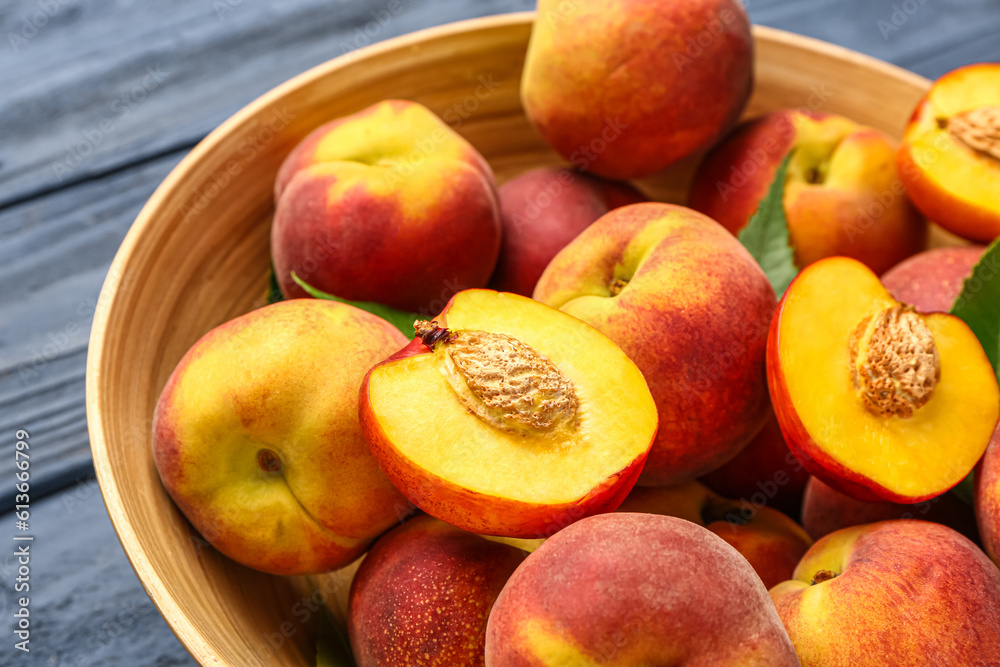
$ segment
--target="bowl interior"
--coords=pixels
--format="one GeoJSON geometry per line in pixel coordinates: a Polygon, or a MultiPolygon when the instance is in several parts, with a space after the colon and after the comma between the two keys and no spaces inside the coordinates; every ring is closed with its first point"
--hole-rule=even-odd
{"type": "MultiPolygon", "coordinates": [[[[470,21],[412,34],[357,51],[304,73],[255,101],[213,132],[168,177],[142,210],[114,261],[99,302],[91,338],[87,386],[87,407],[95,466],[108,511],[128,557],[149,594],[178,637],[201,664],[249,665],[268,664],[313,665],[316,612],[306,596],[311,582],[269,576],[249,570],[222,557],[197,536],[160,485],[149,445],[154,404],[172,369],[191,344],[214,326],[263,304],[269,263],[269,234],[273,181],[282,159],[301,138],[324,121],[353,112],[385,98],[407,98],[426,104],[485,154],[501,181],[531,167],[562,162],[529,127],[519,103],[518,86],[533,14],[524,13],[470,21]]],[[[746,115],[787,107],[806,107],[845,115],[899,137],[913,107],[929,84],[919,76],[841,48],[767,28],[756,27],[756,87],[746,115]]],[[[695,159],[639,184],[654,198],[682,203],[695,159]]],[[[349,576],[323,578],[324,596],[342,602],[349,576]]]]}

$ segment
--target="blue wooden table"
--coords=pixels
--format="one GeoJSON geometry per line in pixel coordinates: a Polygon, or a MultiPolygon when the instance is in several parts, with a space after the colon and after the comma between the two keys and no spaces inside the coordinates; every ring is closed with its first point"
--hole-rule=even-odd
{"type": "MultiPolygon", "coordinates": [[[[93,475],[84,412],[84,369],[91,318],[104,275],[132,220],[155,187],[198,141],[235,111],[275,85],[316,64],[370,43],[441,23],[490,14],[531,9],[534,0],[400,0],[404,10],[383,21],[387,0],[176,0],[156,4],[126,0],[3,0],[0,9],[0,494],[0,538],[9,544],[0,554],[0,665],[179,665],[193,662],[146,597],[111,528],[93,475]],[[30,610],[30,655],[16,650],[12,613],[19,568],[14,552],[14,446],[19,428],[31,434],[30,534],[34,535],[29,582],[30,610]]],[[[750,0],[753,21],[823,39],[879,57],[932,78],[968,62],[1000,59],[1000,0],[750,0]]]]}

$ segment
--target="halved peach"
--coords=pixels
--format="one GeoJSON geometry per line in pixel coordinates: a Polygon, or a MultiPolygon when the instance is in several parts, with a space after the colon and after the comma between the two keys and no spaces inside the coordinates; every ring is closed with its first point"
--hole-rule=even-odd
{"type": "Polygon", "coordinates": [[[988,242],[1000,235],[1000,129],[1000,63],[978,63],[951,71],[937,80],[915,110],[905,132],[897,158],[901,179],[911,199],[923,213],[950,231],[973,241],[988,242]]]}
{"type": "Polygon", "coordinates": [[[1000,413],[1000,394],[994,372],[974,333],[959,318],[943,313],[921,314],[894,300],[872,271],[856,260],[836,256],[816,263],[801,271],[780,302],[769,332],[767,359],[768,383],[779,424],[792,451],[813,475],[856,499],[914,503],[937,496],[961,481],[982,456],[1000,413]]]}
{"type": "Polygon", "coordinates": [[[643,466],[657,429],[657,410],[640,371],[612,341],[582,321],[523,296],[486,290],[466,290],[456,295],[433,322],[416,322],[417,336],[405,349],[370,370],[361,388],[361,424],[371,448],[387,476],[411,501],[429,514],[472,532],[513,537],[544,537],[585,516],[615,509],[633,486],[643,466]]]}

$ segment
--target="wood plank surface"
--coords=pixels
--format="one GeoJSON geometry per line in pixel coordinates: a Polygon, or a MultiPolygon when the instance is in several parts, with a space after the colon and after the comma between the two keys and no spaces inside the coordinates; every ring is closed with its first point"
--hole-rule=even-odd
{"type": "MultiPolygon", "coordinates": [[[[84,371],[90,326],[107,268],[128,227],[152,191],[182,157],[181,151],[96,180],[84,182],[0,211],[0,228],[4,231],[0,251],[0,353],[0,479],[10,479],[13,473],[12,435],[16,429],[27,429],[36,445],[33,449],[32,471],[35,493],[45,493],[90,471],[90,455],[84,410],[84,371]]],[[[9,507],[14,487],[0,484],[0,506],[9,507]]]]}
{"type": "MultiPolygon", "coordinates": [[[[83,365],[92,312],[108,265],[137,211],[173,165],[211,129],[256,96],[298,72],[359,45],[451,20],[531,7],[530,0],[442,1],[413,0],[353,2],[295,1],[274,7],[230,0],[185,0],[165,6],[123,5],[103,0],[82,4],[53,2],[61,9],[29,41],[11,43],[10,34],[26,34],[22,18],[40,10],[37,1],[16,0],[0,9],[0,33],[9,38],[0,47],[0,222],[0,372],[0,429],[13,422],[39,429],[47,445],[36,471],[41,489],[48,490],[89,471],[89,452],[83,410],[83,365]],[[128,99],[132,84],[145,79],[149,90],[128,99]],[[33,403],[48,400],[53,391],[60,399],[43,409],[33,403]],[[105,133],[100,125],[111,117],[114,127],[105,133]]],[[[884,2],[793,3],[786,0],[764,0],[749,7],[755,21],[849,46],[933,76],[969,61],[1000,58],[1000,11],[995,0],[970,0],[946,9],[917,0],[911,15],[884,2]]],[[[10,471],[9,439],[0,438],[0,478],[10,471]]],[[[7,502],[12,493],[0,486],[0,500],[7,502]]]]}
{"type": "MultiPolygon", "coordinates": [[[[104,507],[96,480],[88,479],[65,488],[63,492],[33,504],[29,532],[35,539],[29,543],[30,557],[29,590],[16,594],[30,596],[30,654],[13,649],[14,586],[18,567],[12,548],[5,547],[0,554],[0,634],[5,639],[0,646],[0,665],[44,665],[48,667],[168,667],[196,664],[152,604],[133,572],[116,537],[104,507]]],[[[5,529],[13,524],[8,514],[0,523],[5,529]]]]}
{"type": "MultiPolygon", "coordinates": [[[[303,70],[364,44],[453,20],[533,8],[532,0],[288,0],[176,0],[165,4],[111,0],[8,0],[0,4],[0,286],[0,480],[12,478],[14,430],[27,429],[32,435],[33,526],[37,526],[37,589],[32,601],[38,651],[23,664],[70,665],[175,665],[192,663],[143,593],[110,527],[92,474],[84,413],[84,366],[89,329],[101,284],[114,253],[143,202],[187,151],[225,118],[262,93],[303,70]]],[[[879,57],[932,78],[968,62],[1000,59],[1000,4],[995,0],[846,0],[750,0],[750,14],[756,22],[820,38],[879,57]]],[[[10,558],[0,555],[0,611],[9,629],[10,558]]],[[[0,481],[1,508],[11,507],[11,484],[0,481]]],[[[0,664],[8,664],[9,647],[0,647],[0,664]]],[[[4,514],[0,525],[13,526],[13,516],[4,514]]]]}
{"type": "Polygon", "coordinates": [[[240,0],[178,0],[168,3],[124,3],[111,0],[71,1],[18,0],[6,3],[0,21],[0,35],[23,33],[25,18],[38,14],[40,4],[55,5],[54,16],[28,40],[2,45],[0,116],[0,204],[34,196],[141,160],[190,147],[239,108],[271,88],[310,67],[375,41],[453,20],[532,8],[531,0],[411,0],[255,2],[240,0]]]}

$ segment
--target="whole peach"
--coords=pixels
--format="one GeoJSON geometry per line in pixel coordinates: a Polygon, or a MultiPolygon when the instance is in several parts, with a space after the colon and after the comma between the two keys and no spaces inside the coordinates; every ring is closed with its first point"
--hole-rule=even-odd
{"type": "Polygon", "coordinates": [[[540,168],[525,173],[505,183],[499,190],[503,232],[500,254],[489,286],[496,290],[530,296],[546,266],[557,253],[584,229],[610,210],[629,204],[648,200],[643,194],[628,184],[600,179],[571,169],[540,168]]]}
{"type": "Polygon", "coordinates": [[[783,109],[747,122],[705,157],[692,182],[688,204],[720,222],[735,235],[745,226],[767,192],[785,155],[795,150],[788,168],[783,202],[797,265],[802,267],[825,257],[840,255],[858,259],[879,273],[926,247],[926,222],[908,200],[895,169],[895,145],[884,133],[837,115],[783,109]]]}
{"type": "Polygon", "coordinates": [[[566,665],[600,665],[630,667],[649,665],[781,666],[799,664],[764,587],[746,560],[724,541],[706,529],[682,519],[648,514],[616,513],[585,518],[547,539],[513,574],[496,601],[487,626],[486,663],[492,667],[560,667],[566,665]]]}
{"type": "Polygon", "coordinates": [[[244,565],[279,575],[317,573],[345,566],[363,552],[371,541],[409,511],[412,505],[389,483],[366,444],[358,418],[358,395],[366,370],[407,343],[402,334],[389,323],[373,315],[342,303],[301,298],[267,306],[217,327],[201,338],[180,361],[160,395],[154,414],[153,457],[164,486],[189,521],[219,551],[244,565]]]}
{"type": "Polygon", "coordinates": [[[794,578],[771,589],[771,595],[803,666],[831,665],[917,667],[929,665],[991,665],[1000,653],[1000,571],[970,540],[940,524],[911,520],[883,522],[838,530],[815,543],[797,567],[794,578]]]}
{"type": "Polygon", "coordinates": [[[711,144],[735,123],[748,99],[752,85],[753,41],[745,8],[739,0],[615,0],[608,2],[566,2],[562,0],[540,0],[522,77],[521,94],[527,116],[545,140],[576,167],[610,178],[627,179],[647,176],[711,144]]]}
{"type": "Polygon", "coordinates": [[[917,254],[901,262],[882,275],[881,281],[897,300],[912,305],[922,312],[949,312],[962,290],[965,279],[969,277],[985,250],[983,246],[933,248],[917,254]]]}
{"type": "Polygon", "coordinates": [[[483,665],[486,624],[493,603],[510,576],[526,556],[525,551],[466,532],[426,515],[420,515],[380,538],[363,561],[351,585],[349,609],[349,633],[354,656],[360,667],[379,667],[421,665],[465,665],[472,667],[483,665]]]}
{"type": "Polygon", "coordinates": [[[481,154],[424,106],[412,102],[389,100],[323,125],[303,140],[283,162],[275,184],[276,207],[271,238],[275,274],[285,297],[306,297],[306,292],[292,280],[292,271],[315,288],[352,301],[373,301],[405,310],[432,312],[460,289],[486,285],[499,252],[501,227],[492,171],[481,154]]]}
{"type": "Polygon", "coordinates": [[[762,427],[769,413],[764,364],[767,330],[775,304],[775,294],[762,270],[743,246],[718,223],[686,207],[657,203],[641,203],[613,210],[582,232],[551,261],[535,289],[534,298],[588,322],[617,343],[643,373],[658,409],[660,428],[639,482],[644,485],[670,485],[690,480],[713,470],[735,456],[762,427]]]}

